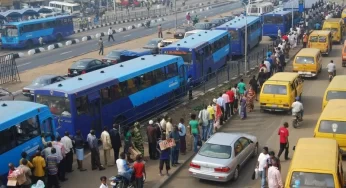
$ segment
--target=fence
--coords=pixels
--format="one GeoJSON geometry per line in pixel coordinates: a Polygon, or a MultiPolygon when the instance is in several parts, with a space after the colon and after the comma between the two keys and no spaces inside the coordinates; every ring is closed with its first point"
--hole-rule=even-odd
{"type": "Polygon", "coordinates": [[[14,54],[8,54],[6,55],[0,56],[0,84],[8,83],[9,82],[20,81],[20,78],[17,66],[15,61],[15,57],[14,54]]]}

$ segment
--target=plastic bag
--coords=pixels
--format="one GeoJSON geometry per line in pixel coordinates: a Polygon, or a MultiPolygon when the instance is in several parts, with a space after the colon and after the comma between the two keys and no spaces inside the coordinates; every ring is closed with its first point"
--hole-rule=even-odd
{"type": "Polygon", "coordinates": [[[252,180],[258,179],[259,175],[259,171],[258,168],[255,168],[255,169],[252,175],[252,180]]]}
{"type": "Polygon", "coordinates": [[[30,188],[45,188],[44,182],[40,180],[38,180],[36,184],[32,185],[32,187],[30,188]]]}

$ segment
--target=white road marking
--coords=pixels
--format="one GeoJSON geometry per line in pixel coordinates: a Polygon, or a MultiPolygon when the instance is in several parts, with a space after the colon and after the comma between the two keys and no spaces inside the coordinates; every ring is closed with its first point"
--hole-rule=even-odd
{"type": "Polygon", "coordinates": [[[64,52],[59,55],[62,55],[67,54],[73,52],[71,51],[66,51],[68,52],[64,52]]]}
{"type": "Polygon", "coordinates": [[[125,35],[124,37],[130,37],[131,35],[130,33],[129,35],[125,35]]]}
{"type": "Polygon", "coordinates": [[[16,66],[18,67],[24,66],[30,64],[31,64],[31,62],[27,62],[29,63],[26,63],[22,64],[16,66]]]}

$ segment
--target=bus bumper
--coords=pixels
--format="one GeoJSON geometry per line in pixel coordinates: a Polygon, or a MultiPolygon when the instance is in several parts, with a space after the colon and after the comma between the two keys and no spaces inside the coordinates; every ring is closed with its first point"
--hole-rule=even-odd
{"type": "Polygon", "coordinates": [[[25,47],[25,43],[11,44],[6,44],[2,43],[2,47],[6,49],[20,49],[25,47]]]}

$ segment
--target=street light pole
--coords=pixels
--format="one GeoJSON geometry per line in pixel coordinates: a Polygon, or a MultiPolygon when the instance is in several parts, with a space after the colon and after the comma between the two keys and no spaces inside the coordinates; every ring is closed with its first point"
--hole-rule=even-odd
{"type": "Polygon", "coordinates": [[[245,64],[244,69],[245,67],[244,74],[246,75],[247,73],[248,65],[247,61],[248,57],[247,58],[248,53],[247,55],[248,51],[248,40],[247,31],[248,33],[247,26],[247,6],[243,1],[242,4],[244,6],[245,12],[245,45],[244,43],[245,47],[245,59],[244,57],[245,61],[245,64]]]}
{"type": "Polygon", "coordinates": [[[294,26],[294,16],[293,5],[294,1],[292,0],[291,3],[291,7],[292,21],[292,28],[291,26],[292,30],[294,26]]]}
{"type": "Polygon", "coordinates": [[[176,1],[178,0],[175,0],[175,29],[177,29],[177,6],[176,1]]]}

